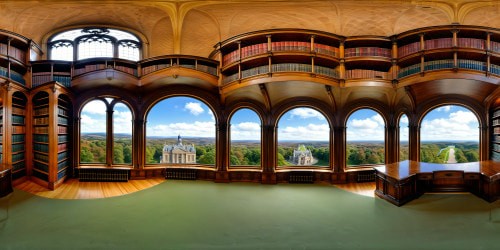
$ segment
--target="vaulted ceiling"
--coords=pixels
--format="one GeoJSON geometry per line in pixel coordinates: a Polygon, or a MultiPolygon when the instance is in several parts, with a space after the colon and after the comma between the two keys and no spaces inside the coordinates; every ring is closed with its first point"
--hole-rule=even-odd
{"type": "Polygon", "coordinates": [[[408,0],[345,0],[323,1],[294,0],[290,1],[274,0],[223,0],[201,1],[177,0],[130,1],[122,0],[99,1],[89,0],[85,1],[49,0],[28,1],[18,0],[2,0],[0,4],[0,28],[18,33],[32,39],[42,46],[48,37],[55,32],[70,27],[78,27],[92,25],[106,25],[130,30],[141,36],[146,43],[146,57],[177,53],[207,57],[216,43],[236,35],[251,31],[276,28],[300,28],[324,31],[344,36],[372,35],[387,36],[422,27],[453,24],[476,25],[500,28],[500,1],[496,0],[475,1],[471,0],[432,0],[428,1],[408,0]]]}

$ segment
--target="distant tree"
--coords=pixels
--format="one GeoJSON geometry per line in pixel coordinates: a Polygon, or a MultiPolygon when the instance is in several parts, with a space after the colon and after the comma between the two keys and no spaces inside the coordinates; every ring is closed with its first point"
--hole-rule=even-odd
{"type": "Polygon", "coordinates": [[[215,151],[213,150],[207,151],[204,155],[200,156],[198,163],[203,164],[215,164],[215,151]]]}
{"type": "Polygon", "coordinates": [[[468,162],[468,161],[464,154],[462,150],[458,148],[455,148],[455,158],[458,163],[463,163],[468,162]]]}
{"type": "Polygon", "coordinates": [[[288,165],[288,162],[287,162],[282,154],[278,152],[277,157],[277,162],[278,166],[284,166],[288,165]]]}
{"type": "Polygon", "coordinates": [[[93,157],[93,155],[88,146],[81,146],[80,157],[80,162],[84,162],[86,163],[90,162],[94,162],[93,157]]]}
{"type": "Polygon", "coordinates": [[[467,158],[468,162],[475,162],[479,161],[479,157],[478,152],[477,150],[468,150],[468,151],[464,153],[465,157],[467,158]]]}
{"type": "Polygon", "coordinates": [[[114,143],[113,152],[113,163],[118,163],[116,164],[124,163],[123,146],[122,144],[118,143],[114,143]]]}
{"type": "Polygon", "coordinates": [[[132,147],[131,145],[127,145],[123,147],[123,151],[124,163],[132,163],[132,147]]]}

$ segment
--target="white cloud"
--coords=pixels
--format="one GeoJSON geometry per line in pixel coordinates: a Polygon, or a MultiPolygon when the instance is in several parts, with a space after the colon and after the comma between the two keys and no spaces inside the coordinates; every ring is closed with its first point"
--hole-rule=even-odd
{"type": "Polygon", "coordinates": [[[288,126],[278,130],[278,136],[279,140],[297,140],[320,141],[329,141],[329,133],[330,129],[328,124],[309,124],[306,126],[298,126],[296,127],[288,126]]]}
{"type": "Polygon", "coordinates": [[[400,119],[400,126],[404,124],[405,125],[407,126],[409,123],[408,117],[405,115],[403,115],[400,119]]]}
{"type": "Polygon", "coordinates": [[[382,117],[378,114],[371,117],[363,119],[354,119],[348,122],[346,132],[348,141],[373,140],[384,140],[385,130],[385,123],[382,117]]]}
{"type": "Polygon", "coordinates": [[[82,110],[82,114],[87,113],[85,114],[104,115],[105,117],[106,113],[106,106],[103,101],[95,100],[86,104],[82,110]]]}
{"type": "Polygon", "coordinates": [[[452,107],[451,105],[446,105],[448,106],[443,106],[436,109],[435,110],[439,112],[448,112],[450,111],[452,107]]]}
{"type": "Polygon", "coordinates": [[[462,111],[458,111],[450,114],[448,118],[438,118],[431,120],[426,119],[422,122],[421,131],[421,138],[423,141],[430,140],[468,140],[479,141],[479,135],[478,122],[476,116],[472,112],[462,111]]]}
{"type": "Polygon", "coordinates": [[[186,103],[184,108],[187,110],[192,114],[196,116],[197,116],[203,113],[204,111],[204,109],[202,108],[200,103],[194,102],[188,102],[190,103],[186,103]]]}
{"type": "Polygon", "coordinates": [[[124,133],[131,134],[132,132],[132,116],[131,112],[127,111],[119,111],[115,110],[113,114],[113,121],[114,125],[113,130],[114,133],[124,133]]]}
{"type": "Polygon", "coordinates": [[[179,134],[183,136],[209,137],[215,137],[215,126],[214,122],[204,122],[196,121],[193,123],[176,123],[156,125],[147,127],[147,136],[175,136],[179,134]]]}
{"type": "Polygon", "coordinates": [[[260,134],[261,136],[261,127],[259,123],[249,122],[242,122],[242,123],[231,125],[231,139],[234,140],[259,140],[261,139],[260,134]]]}
{"type": "Polygon", "coordinates": [[[291,117],[292,118],[296,116],[302,119],[313,118],[317,118],[321,120],[323,120],[326,118],[321,113],[311,108],[296,108],[290,111],[291,117]]]}
{"type": "Polygon", "coordinates": [[[106,132],[106,120],[104,119],[97,119],[93,118],[90,116],[82,113],[81,118],[81,132],[85,133],[94,132],[106,132]]]}

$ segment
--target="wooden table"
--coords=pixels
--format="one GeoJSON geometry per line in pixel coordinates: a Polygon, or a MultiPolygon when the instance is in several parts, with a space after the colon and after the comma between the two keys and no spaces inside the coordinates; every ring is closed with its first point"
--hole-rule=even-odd
{"type": "Polygon", "coordinates": [[[375,194],[380,197],[398,206],[400,206],[412,200],[417,198],[426,192],[470,192],[480,197],[489,202],[492,202],[500,198],[500,162],[490,161],[485,161],[468,163],[446,164],[439,164],[410,161],[404,161],[373,168],[376,170],[376,187],[375,194]]]}
{"type": "Polygon", "coordinates": [[[11,176],[11,170],[9,169],[5,169],[7,170],[0,171],[0,197],[3,197],[13,192],[11,176]]]}

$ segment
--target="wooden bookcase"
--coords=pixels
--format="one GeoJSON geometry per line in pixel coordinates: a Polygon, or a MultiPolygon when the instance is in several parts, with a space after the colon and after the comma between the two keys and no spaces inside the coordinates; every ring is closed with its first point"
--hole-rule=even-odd
{"type": "Polygon", "coordinates": [[[491,117],[492,138],[491,139],[491,152],[490,159],[496,161],[500,161],[500,107],[496,107],[492,112],[491,117]]]}
{"type": "Polygon", "coordinates": [[[19,91],[17,91],[12,94],[11,119],[11,125],[12,131],[10,143],[11,155],[12,173],[13,179],[17,179],[27,175],[26,162],[26,120],[26,116],[27,98],[25,94],[19,91]]]}
{"type": "Polygon", "coordinates": [[[33,164],[32,179],[39,184],[53,190],[65,180],[71,172],[70,150],[72,111],[71,99],[68,94],[68,90],[57,82],[52,82],[41,86],[35,89],[32,99],[33,109],[33,126],[32,130],[33,136],[33,164]]]}

